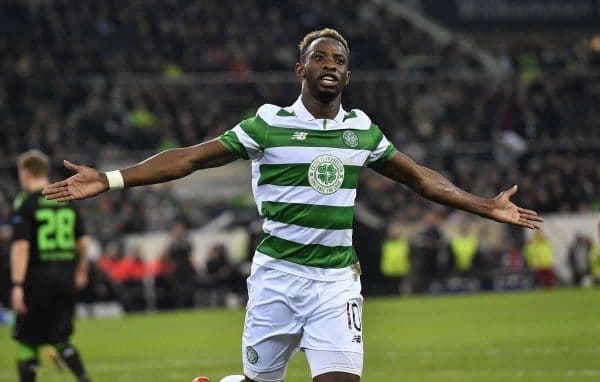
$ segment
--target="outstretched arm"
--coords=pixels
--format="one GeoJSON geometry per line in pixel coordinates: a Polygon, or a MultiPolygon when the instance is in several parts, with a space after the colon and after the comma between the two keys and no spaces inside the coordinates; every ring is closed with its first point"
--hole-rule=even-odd
{"type": "MultiPolygon", "coordinates": [[[[131,187],[165,182],[183,177],[197,170],[202,169],[221,166],[238,159],[237,155],[233,153],[217,140],[212,140],[204,143],[192,146],[167,150],[157,154],[133,166],[120,170],[123,179],[124,187],[131,187]]],[[[109,190],[109,183],[106,173],[102,173],[91,167],[76,165],[66,161],[64,166],[77,173],[67,179],[47,186],[42,190],[47,199],[55,199],[59,201],[64,201],[80,199],[91,197],[109,190]]]]}
{"type": "Polygon", "coordinates": [[[505,191],[501,192],[493,199],[487,199],[476,196],[460,189],[436,171],[419,165],[405,155],[398,152],[391,158],[373,167],[376,171],[393,180],[403,183],[424,197],[438,203],[464,210],[496,221],[534,229],[539,229],[538,223],[544,220],[534,211],[518,207],[508,199],[517,192],[516,185],[505,191]]]}

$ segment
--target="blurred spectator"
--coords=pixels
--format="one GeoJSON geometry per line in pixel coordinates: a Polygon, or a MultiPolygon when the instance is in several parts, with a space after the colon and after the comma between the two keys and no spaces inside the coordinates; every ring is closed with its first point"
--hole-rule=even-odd
{"type": "Polygon", "coordinates": [[[410,243],[408,238],[404,235],[400,227],[396,226],[389,230],[388,238],[384,242],[382,248],[380,264],[380,269],[384,279],[384,286],[386,294],[396,295],[401,293],[410,292],[405,285],[406,277],[410,270],[410,243]]]}
{"type": "Polygon", "coordinates": [[[123,277],[119,273],[119,266],[122,260],[123,256],[122,251],[119,244],[115,242],[107,244],[105,251],[98,261],[98,265],[101,270],[114,282],[120,282],[123,277]]]}
{"type": "Polygon", "coordinates": [[[534,274],[536,286],[541,287],[550,288],[554,286],[555,282],[555,277],[553,267],[553,253],[551,245],[547,238],[542,232],[541,230],[536,230],[530,242],[525,245],[522,252],[528,267],[534,274]]]}
{"type": "Polygon", "coordinates": [[[11,225],[0,223],[0,306],[8,308],[11,306],[10,301],[11,279],[10,272],[10,243],[12,232],[11,225]]]}
{"type": "Polygon", "coordinates": [[[496,252],[502,256],[501,260],[503,267],[513,273],[521,273],[526,269],[526,265],[520,247],[514,243],[514,239],[509,235],[505,234],[499,244],[496,252]]]}
{"type": "Polygon", "coordinates": [[[103,272],[95,262],[90,261],[89,268],[88,283],[85,289],[80,292],[79,301],[85,304],[92,304],[98,302],[115,302],[120,300],[119,294],[115,285],[105,272],[103,272]]]}
{"type": "Polygon", "coordinates": [[[594,284],[600,284],[600,244],[595,244],[590,253],[590,260],[591,276],[594,284]]]}
{"type": "Polygon", "coordinates": [[[581,232],[578,232],[575,237],[573,242],[570,245],[568,251],[568,257],[573,279],[573,283],[576,285],[581,285],[585,278],[590,275],[590,253],[592,246],[591,239],[581,232]]]}
{"type": "Polygon", "coordinates": [[[229,259],[224,245],[219,244],[214,246],[210,249],[206,263],[206,277],[203,283],[211,292],[210,297],[213,301],[212,305],[223,305],[228,294],[233,292],[240,295],[241,289],[240,287],[244,280],[237,268],[229,259]]]}
{"type": "Polygon", "coordinates": [[[147,268],[140,247],[132,247],[129,252],[120,262],[117,268],[117,274],[119,278],[120,286],[120,299],[124,309],[128,312],[145,310],[146,306],[146,297],[144,281],[147,273],[147,268]]]}
{"type": "Polygon", "coordinates": [[[470,233],[468,225],[463,221],[459,226],[458,232],[450,238],[450,247],[454,262],[454,267],[457,272],[464,275],[469,274],[471,271],[474,259],[478,251],[479,245],[479,240],[477,235],[470,233]]]}
{"type": "Polygon", "coordinates": [[[123,256],[122,249],[119,244],[110,242],[105,253],[98,261],[98,267],[107,274],[118,294],[119,300],[123,307],[127,311],[137,311],[144,310],[146,306],[146,302],[144,288],[144,280],[147,270],[140,248],[136,247],[132,248],[127,256],[123,256]]]}
{"type": "Polygon", "coordinates": [[[185,224],[182,220],[178,220],[173,223],[170,231],[171,241],[167,249],[167,256],[173,265],[173,271],[171,275],[173,291],[175,298],[175,308],[181,308],[192,307],[194,304],[194,293],[197,277],[197,273],[192,261],[192,245],[187,236],[187,229],[185,224]]]}
{"type": "Polygon", "coordinates": [[[444,237],[439,227],[442,219],[442,214],[438,209],[427,213],[425,217],[425,227],[416,237],[414,241],[414,250],[410,250],[411,278],[411,284],[415,292],[419,293],[426,292],[433,280],[440,277],[440,267],[439,269],[440,258],[446,256],[442,252],[446,251],[446,245],[444,237]]]}
{"type": "Polygon", "coordinates": [[[590,254],[590,266],[592,279],[595,284],[600,284],[600,220],[598,223],[598,240],[596,244],[592,248],[590,254]]]}
{"type": "Polygon", "coordinates": [[[156,308],[160,310],[165,309],[171,309],[175,308],[176,299],[174,283],[175,263],[166,253],[160,256],[149,265],[149,272],[154,281],[154,295],[156,308]]]}

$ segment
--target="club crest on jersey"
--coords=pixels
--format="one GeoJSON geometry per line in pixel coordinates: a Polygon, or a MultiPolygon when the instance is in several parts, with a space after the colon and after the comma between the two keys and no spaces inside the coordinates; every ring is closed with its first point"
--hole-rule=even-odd
{"type": "Polygon", "coordinates": [[[246,350],[246,354],[248,361],[252,364],[254,364],[258,362],[259,356],[255,349],[251,346],[247,346],[246,350]]]}
{"type": "Polygon", "coordinates": [[[306,140],[307,136],[307,132],[296,132],[298,131],[294,132],[291,138],[291,140],[297,140],[302,141],[306,140]]]}
{"type": "Polygon", "coordinates": [[[354,131],[350,130],[347,130],[343,132],[342,137],[343,142],[348,146],[352,148],[354,148],[358,146],[359,140],[358,136],[354,131]]]}
{"type": "Polygon", "coordinates": [[[326,154],[316,157],[310,164],[308,171],[308,177],[311,187],[321,194],[333,194],[341,187],[345,175],[344,166],[341,160],[333,155],[326,154]]]}

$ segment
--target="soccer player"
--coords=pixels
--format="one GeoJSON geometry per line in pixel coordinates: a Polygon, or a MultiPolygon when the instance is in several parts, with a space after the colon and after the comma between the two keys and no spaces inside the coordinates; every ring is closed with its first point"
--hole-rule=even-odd
{"type": "Polygon", "coordinates": [[[78,351],[69,341],[72,332],[76,290],[85,286],[87,282],[88,265],[86,255],[88,239],[85,235],[80,215],[72,204],[45,199],[40,192],[48,184],[49,162],[46,155],[36,150],[29,150],[18,157],[18,173],[23,192],[15,201],[11,221],[14,227],[11,255],[12,306],[16,316],[13,338],[19,343],[17,365],[20,382],[35,381],[38,368],[38,346],[45,344],[53,345],[61,359],[70,369],[80,382],[89,381],[78,351]]]}
{"type": "Polygon", "coordinates": [[[298,348],[306,353],[314,382],[359,382],[363,365],[362,302],[359,263],[351,242],[354,203],[359,172],[365,165],[389,178],[405,184],[428,199],[498,221],[535,229],[542,220],[536,212],[518,207],[508,199],[517,191],[516,185],[490,200],[478,197],[458,188],[437,172],[418,165],[393,147],[380,130],[362,110],[345,111],[341,105],[341,93],[350,81],[348,43],[336,30],[324,29],[308,33],[299,45],[300,55],[294,71],[302,83],[300,96],[291,106],[283,107],[267,104],[260,107],[254,117],[243,121],[218,138],[198,145],[164,151],[131,167],[106,173],[65,161],[66,167],[76,172],[74,176],[46,187],[43,193],[49,198],[64,201],[86,198],[114,188],[131,187],[169,181],[186,176],[196,170],[220,166],[240,158],[252,160],[252,186],[257,206],[264,219],[264,237],[256,251],[248,282],[249,298],[243,334],[242,353],[246,381],[283,381],[290,358],[298,348]]]}

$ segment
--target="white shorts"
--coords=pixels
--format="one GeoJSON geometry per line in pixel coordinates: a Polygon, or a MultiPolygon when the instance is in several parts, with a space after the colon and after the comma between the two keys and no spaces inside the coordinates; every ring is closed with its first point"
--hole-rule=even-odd
{"type": "Polygon", "coordinates": [[[283,381],[289,359],[299,349],[305,351],[311,370],[312,377],[329,372],[345,372],[361,376],[362,372],[363,357],[362,314],[363,301],[359,277],[338,281],[320,281],[308,279],[254,264],[248,281],[248,290],[249,296],[242,343],[242,355],[245,374],[254,380],[261,382],[283,381]]]}

